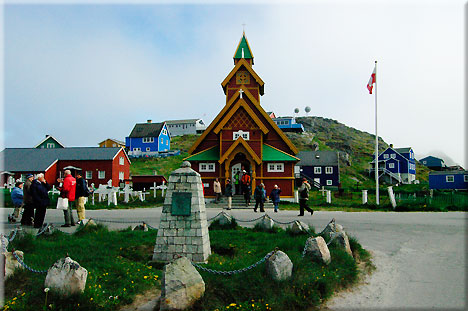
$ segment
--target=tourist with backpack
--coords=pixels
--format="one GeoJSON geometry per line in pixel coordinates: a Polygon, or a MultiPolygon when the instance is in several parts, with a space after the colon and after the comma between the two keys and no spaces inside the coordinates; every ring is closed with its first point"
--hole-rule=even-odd
{"type": "Polygon", "coordinates": [[[299,199],[300,214],[297,216],[304,216],[304,210],[306,210],[311,213],[312,216],[314,212],[314,211],[308,207],[309,192],[311,188],[311,187],[306,178],[303,178],[302,184],[300,188],[298,189],[299,199]]]}

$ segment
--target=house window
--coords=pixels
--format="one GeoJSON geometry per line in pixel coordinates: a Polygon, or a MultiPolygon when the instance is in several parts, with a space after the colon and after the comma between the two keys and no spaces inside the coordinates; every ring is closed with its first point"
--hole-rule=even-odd
{"type": "Polygon", "coordinates": [[[98,179],[104,179],[105,177],[105,171],[98,171],[98,179]]]}
{"type": "Polygon", "coordinates": [[[124,165],[124,157],[120,157],[119,159],[119,163],[120,165],[124,165]]]}
{"type": "Polygon", "coordinates": [[[284,163],[269,163],[267,169],[268,172],[284,172],[284,163]]]}
{"type": "Polygon", "coordinates": [[[119,172],[119,180],[124,180],[124,172],[119,172]]]}
{"type": "Polygon", "coordinates": [[[154,137],[144,137],[142,141],[144,142],[142,143],[153,143],[154,141],[154,137]]]}
{"type": "Polygon", "coordinates": [[[321,174],[322,172],[321,167],[314,167],[314,174],[321,174]]]}
{"type": "Polygon", "coordinates": [[[141,148],[135,147],[137,148],[133,148],[133,151],[141,151],[141,148]]]}
{"type": "Polygon", "coordinates": [[[200,163],[199,170],[201,172],[215,172],[215,164],[213,163],[200,163]]]}
{"type": "Polygon", "coordinates": [[[389,157],[389,155],[388,154],[384,154],[383,157],[384,159],[388,159],[389,157]]]}
{"type": "Polygon", "coordinates": [[[327,186],[331,186],[332,184],[332,180],[327,180],[326,183],[327,186]]]}
{"type": "Polygon", "coordinates": [[[146,152],[150,152],[151,150],[151,148],[150,147],[146,147],[146,152]]]}
{"type": "Polygon", "coordinates": [[[233,132],[233,140],[237,140],[240,136],[241,137],[245,140],[249,140],[249,134],[250,134],[249,132],[245,132],[241,130],[237,132],[233,132]]]}
{"type": "Polygon", "coordinates": [[[86,179],[92,179],[92,173],[94,172],[90,171],[86,171],[85,176],[86,179]]]}
{"type": "Polygon", "coordinates": [[[54,148],[54,144],[52,143],[47,143],[47,148],[54,148]]]}
{"type": "Polygon", "coordinates": [[[395,159],[396,158],[396,154],[394,153],[392,153],[391,156],[392,159],[395,159]]]}
{"type": "Polygon", "coordinates": [[[111,145],[114,147],[116,147],[116,144],[114,143],[111,145]]]}
{"type": "Polygon", "coordinates": [[[24,183],[25,181],[26,183],[26,175],[28,174],[21,174],[20,180],[24,183]]]}
{"type": "Polygon", "coordinates": [[[422,161],[422,163],[426,165],[427,163],[427,161],[422,161]]]}
{"type": "Polygon", "coordinates": [[[468,175],[464,175],[464,182],[468,182],[468,175]]]}
{"type": "Polygon", "coordinates": [[[325,173],[328,174],[332,174],[333,172],[333,167],[326,167],[325,169],[325,173]]]}
{"type": "Polygon", "coordinates": [[[167,130],[165,129],[163,129],[162,132],[163,135],[167,135],[167,130]]]}
{"type": "Polygon", "coordinates": [[[446,182],[454,182],[454,175],[449,175],[447,176],[446,177],[446,182]]]}
{"type": "Polygon", "coordinates": [[[161,144],[163,144],[163,138],[161,138],[160,141],[161,144]]]}
{"type": "Polygon", "coordinates": [[[389,163],[389,168],[394,168],[395,167],[394,163],[389,163]]]}

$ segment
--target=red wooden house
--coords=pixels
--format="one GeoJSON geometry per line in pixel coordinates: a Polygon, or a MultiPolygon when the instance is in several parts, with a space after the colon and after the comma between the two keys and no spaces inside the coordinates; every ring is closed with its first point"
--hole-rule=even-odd
{"type": "Polygon", "coordinates": [[[4,170],[16,179],[25,179],[26,174],[30,174],[44,173],[47,181],[53,185],[58,177],[63,177],[63,170],[70,169],[73,175],[78,171],[82,172],[83,177],[88,181],[88,185],[94,184],[96,188],[100,184],[107,184],[108,180],[112,179],[112,186],[118,186],[121,181],[129,179],[130,171],[130,161],[126,153],[123,148],[76,147],[70,148],[39,149],[33,148],[6,148],[0,153],[0,157],[4,160],[4,170]]]}
{"type": "Polygon", "coordinates": [[[210,197],[214,196],[213,187],[214,178],[219,178],[224,185],[226,178],[231,178],[238,171],[244,169],[252,175],[252,189],[260,183],[264,183],[268,194],[276,183],[282,190],[282,198],[294,198],[294,166],[299,160],[296,156],[298,150],[260,105],[260,98],[264,93],[264,83],[252,67],[254,63],[252,53],[244,33],[237,47],[234,57],[234,67],[221,84],[226,97],[226,104],[213,121],[194,144],[189,151],[190,156],[185,159],[190,161],[193,169],[200,173],[205,187],[205,196],[210,197]]]}

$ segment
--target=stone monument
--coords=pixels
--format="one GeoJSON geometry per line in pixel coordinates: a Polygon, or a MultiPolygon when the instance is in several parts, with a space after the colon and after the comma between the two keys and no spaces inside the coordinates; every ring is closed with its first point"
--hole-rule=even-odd
{"type": "Polygon", "coordinates": [[[169,178],[165,199],[161,215],[153,256],[153,261],[164,262],[170,262],[182,255],[183,256],[194,262],[206,262],[211,252],[202,182],[200,174],[193,170],[189,162],[185,160],[180,168],[172,172],[169,178]]]}

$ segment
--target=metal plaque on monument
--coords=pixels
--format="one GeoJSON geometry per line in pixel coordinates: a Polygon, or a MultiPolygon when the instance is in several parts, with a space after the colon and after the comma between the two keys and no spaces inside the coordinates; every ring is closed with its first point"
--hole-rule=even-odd
{"type": "Polygon", "coordinates": [[[175,259],[179,256],[183,256],[194,262],[206,262],[211,252],[202,181],[199,173],[191,169],[189,161],[184,161],[180,168],[171,173],[168,184],[153,255],[153,261],[164,262],[169,262],[175,259]]]}

